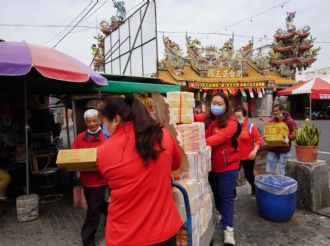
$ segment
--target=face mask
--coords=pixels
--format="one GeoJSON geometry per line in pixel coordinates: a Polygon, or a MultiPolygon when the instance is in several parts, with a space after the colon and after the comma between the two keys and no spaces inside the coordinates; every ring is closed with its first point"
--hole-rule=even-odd
{"type": "Polygon", "coordinates": [[[282,113],[277,115],[276,114],[276,118],[280,119],[283,118],[283,114],[282,113]]]}
{"type": "Polygon", "coordinates": [[[224,105],[223,106],[215,105],[212,104],[211,107],[211,111],[214,116],[219,116],[223,115],[226,109],[224,105]]]}
{"type": "Polygon", "coordinates": [[[240,119],[238,120],[239,124],[243,125],[245,121],[244,119],[240,119]]]}
{"type": "Polygon", "coordinates": [[[98,133],[98,132],[102,130],[101,126],[99,126],[99,127],[96,131],[92,131],[89,129],[88,128],[87,132],[93,135],[98,133]]]}

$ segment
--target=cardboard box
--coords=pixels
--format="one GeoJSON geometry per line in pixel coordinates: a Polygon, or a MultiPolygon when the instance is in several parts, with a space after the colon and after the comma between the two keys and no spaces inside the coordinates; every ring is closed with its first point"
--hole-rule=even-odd
{"type": "Polygon", "coordinates": [[[88,148],[84,149],[73,149],[59,150],[57,157],[56,164],[57,164],[59,168],[65,169],[68,171],[97,171],[96,160],[96,154],[97,156],[96,148],[88,148]]]}
{"type": "Polygon", "coordinates": [[[286,138],[289,134],[289,130],[287,126],[284,122],[280,122],[278,123],[266,123],[264,129],[264,137],[265,141],[269,146],[274,147],[280,147],[289,146],[289,144],[284,142],[285,136],[286,138]]]}

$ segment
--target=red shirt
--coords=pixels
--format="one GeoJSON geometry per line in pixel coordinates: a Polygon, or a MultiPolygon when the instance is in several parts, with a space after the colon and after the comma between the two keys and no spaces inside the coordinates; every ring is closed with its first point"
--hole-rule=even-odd
{"type": "MultiPolygon", "coordinates": [[[[98,132],[98,133],[93,135],[88,133],[87,131],[78,134],[72,146],[73,149],[88,148],[95,148],[101,145],[105,142],[105,138],[102,130],[98,132]]],[[[107,180],[100,174],[101,173],[96,171],[94,172],[81,172],[80,174],[80,178],[81,184],[85,187],[89,188],[93,188],[107,185],[107,180]]]]}
{"type": "MultiPolygon", "coordinates": [[[[239,149],[235,149],[232,143],[232,139],[235,134],[237,130],[238,122],[234,116],[230,116],[230,117],[227,121],[227,125],[223,128],[218,128],[216,121],[211,121],[208,126],[205,133],[206,141],[207,145],[212,146],[212,155],[211,159],[212,163],[212,172],[224,172],[232,170],[238,170],[240,166],[240,160],[239,149]]],[[[206,114],[195,115],[195,120],[201,122],[205,122],[206,114]]]]}
{"type": "Polygon", "coordinates": [[[249,156],[250,154],[253,150],[256,144],[260,147],[262,146],[263,142],[257,127],[254,123],[250,131],[249,130],[249,124],[252,124],[247,121],[245,121],[242,126],[242,130],[240,135],[239,136],[238,140],[240,152],[240,159],[243,160],[249,160],[249,156]]]}
{"type": "Polygon", "coordinates": [[[173,198],[171,183],[171,171],[180,168],[181,158],[177,144],[169,132],[163,128],[163,146],[164,150],[159,154],[157,160],[150,160],[145,164],[135,148],[135,133],[133,123],[130,122],[117,127],[112,137],[105,142],[97,151],[97,160],[100,171],[106,178],[111,189],[111,198],[107,220],[106,233],[106,246],[143,246],[156,244],[167,240],[176,234],[183,224],[173,198]],[[111,155],[108,154],[111,149],[111,155]]]}
{"type": "MultiPolygon", "coordinates": [[[[291,115],[287,112],[283,112],[284,118],[283,117],[283,122],[288,126],[289,132],[289,146],[277,147],[268,147],[268,151],[274,152],[277,153],[286,153],[290,152],[291,148],[291,142],[295,140],[295,131],[297,128],[296,122],[292,119],[291,115]]],[[[280,122],[279,119],[275,118],[274,118],[269,122],[280,122]]]]}

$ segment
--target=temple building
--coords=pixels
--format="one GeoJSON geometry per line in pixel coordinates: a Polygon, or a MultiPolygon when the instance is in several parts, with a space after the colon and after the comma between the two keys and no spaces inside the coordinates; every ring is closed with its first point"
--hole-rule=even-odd
{"type": "Polygon", "coordinates": [[[183,90],[191,90],[196,92],[197,98],[205,98],[205,95],[221,91],[229,95],[233,106],[243,106],[249,110],[250,116],[270,116],[274,94],[277,88],[283,88],[291,86],[296,81],[282,77],[261,66],[260,61],[256,62],[252,57],[253,47],[253,42],[251,41],[237,51],[234,50],[233,43],[233,39],[229,39],[220,49],[214,46],[203,47],[198,39],[192,39],[186,35],[186,39],[187,53],[184,55],[178,44],[171,40],[167,37],[163,39],[165,47],[165,58],[159,63],[158,70],[158,76],[166,83],[179,85],[183,87],[183,90]]]}

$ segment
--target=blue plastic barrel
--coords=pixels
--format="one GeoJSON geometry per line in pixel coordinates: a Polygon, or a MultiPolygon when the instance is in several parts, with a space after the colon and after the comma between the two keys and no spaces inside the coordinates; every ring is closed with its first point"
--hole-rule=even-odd
{"type": "Polygon", "coordinates": [[[261,216],[269,220],[276,221],[286,221],[290,220],[293,215],[295,211],[296,205],[296,201],[297,181],[291,178],[283,176],[265,175],[255,177],[256,193],[256,200],[259,213],[261,216]]]}

